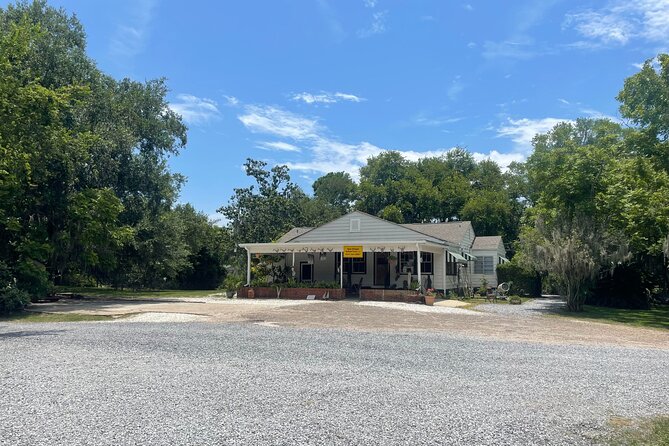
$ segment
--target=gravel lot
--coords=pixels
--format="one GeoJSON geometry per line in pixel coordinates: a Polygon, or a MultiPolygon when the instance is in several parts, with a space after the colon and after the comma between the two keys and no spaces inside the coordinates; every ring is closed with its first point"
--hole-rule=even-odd
{"type": "Polygon", "coordinates": [[[513,305],[497,303],[489,304],[481,304],[475,308],[480,311],[504,315],[526,317],[537,317],[552,313],[560,309],[564,309],[566,304],[563,300],[552,298],[541,298],[532,300],[519,305],[513,305]]]}
{"type": "Polygon", "coordinates": [[[668,370],[669,350],[595,346],[557,345],[477,339],[461,335],[417,332],[364,332],[347,330],[271,327],[250,323],[239,324],[185,323],[104,323],[0,324],[0,445],[225,444],[463,444],[492,445],[537,444],[592,444],[610,416],[633,417],[669,412],[668,370]]]}

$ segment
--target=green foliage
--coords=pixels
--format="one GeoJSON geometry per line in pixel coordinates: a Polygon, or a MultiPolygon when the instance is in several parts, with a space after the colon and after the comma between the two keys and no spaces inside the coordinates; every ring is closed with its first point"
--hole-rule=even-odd
{"type": "Polygon", "coordinates": [[[110,283],[124,287],[158,287],[173,283],[191,287],[216,287],[223,277],[221,256],[229,251],[226,236],[203,217],[193,218],[173,207],[184,177],[169,171],[166,157],[177,154],[186,142],[186,129],[179,116],[170,109],[166,100],[167,88],[163,79],[138,82],[127,79],[118,81],[100,71],[85,52],[85,33],[78,19],[39,0],[30,3],[22,2],[0,11],[0,259],[11,266],[18,287],[34,297],[44,296],[51,283],[110,283]],[[193,241],[192,233],[200,234],[198,241],[193,241]]]}
{"type": "Polygon", "coordinates": [[[398,152],[384,152],[367,160],[367,164],[361,168],[361,177],[356,205],[358,209],[391,221],[405,223],[462,220],[471,220],[478,235],[501,235],[508,241],[517,238],[519,222],[525,206],[526,185],[525,171],[518,166],[503,175],[497,163],[490,160],[484,160],[477,163],[468,151],[458,148],[447,152],[444,156],[425,158],[415,162],[408,161],[398,152]]]}
{"type": "Polygon", "coordinates": [[[497,265],[497,276],[500,283],[506,282],[511,284],[511,290],[515,293],[521,295],[527,295],[538,298],[541,294],[541,281],[538,273],[521,265],[515,258],[509,262],[497,265]]]}
{"type": "Polygon", "coordinates": [[[508,303],[512,305],[520,305],[522,304],[522,300],[521,297],[514,295],[515,296],[510,296],[508,299],[508,303]]]}
{"type": "Polygon", "coordinates": [[[357,186],[353,181],[349,174],[344,172],[331,172],[317,179],[313,185],[314,195],[317,199],[321,200],[337,210],[340,214],[344,214],[350,210],[353,202],[355,201],[357,194],[357,186]]]}

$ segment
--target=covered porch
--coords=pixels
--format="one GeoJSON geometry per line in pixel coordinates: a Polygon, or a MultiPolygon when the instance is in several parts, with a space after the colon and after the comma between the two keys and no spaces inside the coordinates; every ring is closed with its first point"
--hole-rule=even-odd
{"type": "Polygon", "coordinates": [[[246,281],[248,286],[252,283],[251,268],[254,257],[269,255],[279,258],[279,265],[290,269],[294,281],[314,285],[325,282],[338,282],[339,288],[345,289],[347,295],[372,300],[405,300],[405,297],[418,295],[417,290],[422,291],[430,288],[444,291],[455,288],[460,267],[467,264],[467,259],[455,252],[455,248],[433,241],[425,241],[352,242],[307,242],[265,243],[245,244],[239,245],[247,251],[247,268],[246,281]]]}

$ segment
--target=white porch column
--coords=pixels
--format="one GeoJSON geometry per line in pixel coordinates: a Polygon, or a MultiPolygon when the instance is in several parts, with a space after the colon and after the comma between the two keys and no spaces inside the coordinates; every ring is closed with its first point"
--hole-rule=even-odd
{"type": "Polygon", "coordinates": [[[340,254],[340,288],[343,288],[343,249],[342,252],[340,254]]]}
{"type": "Polygon", "coordinates": [[[419,285],[419,289],[422,289],[422,279],[421,272],[422,274],[421,267],[421,253],[420,246],[421,245],[417,244],[417,260],[416,258],[417,266],[417,274],[419,285]]]}
{"type": "Polygon", "coordinates": [[[444,256],[442,264],[442,273],[443,271],[442,279],[442,283],[443,287],[442,288],[445,295],[446,291],[446,266],[447,258],[448,254],[446,249],[445,248],[443,254],[444,256]]]}
{"type": "Polygon", "coordinates": [[[247,286],[249,286],[251,282],[251,254],[249,249],[247,247],[247,286]]]}

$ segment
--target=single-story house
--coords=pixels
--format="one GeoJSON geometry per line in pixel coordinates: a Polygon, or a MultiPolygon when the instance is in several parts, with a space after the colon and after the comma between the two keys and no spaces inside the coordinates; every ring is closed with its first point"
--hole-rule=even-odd
{"type": "Polygon", "coordinates": [[[315,228],[294,228],[272,243],[246,243],[239,245],[247,251],[247,284],[251,283],[251,257],[265,254],[280,255],[283,266],[292,266],[295,279],[302,282],[337,281],[342,289],[408,289],[417,280],[424,289],[453,290],[468,287],[479,287],[484,278],[489,286],[497,286],[496,266],[507,261],[502,237],[498,236],[476,237],[470,221],[416,224],[397,224],[359,211],[355,211],[315,228]]]}

